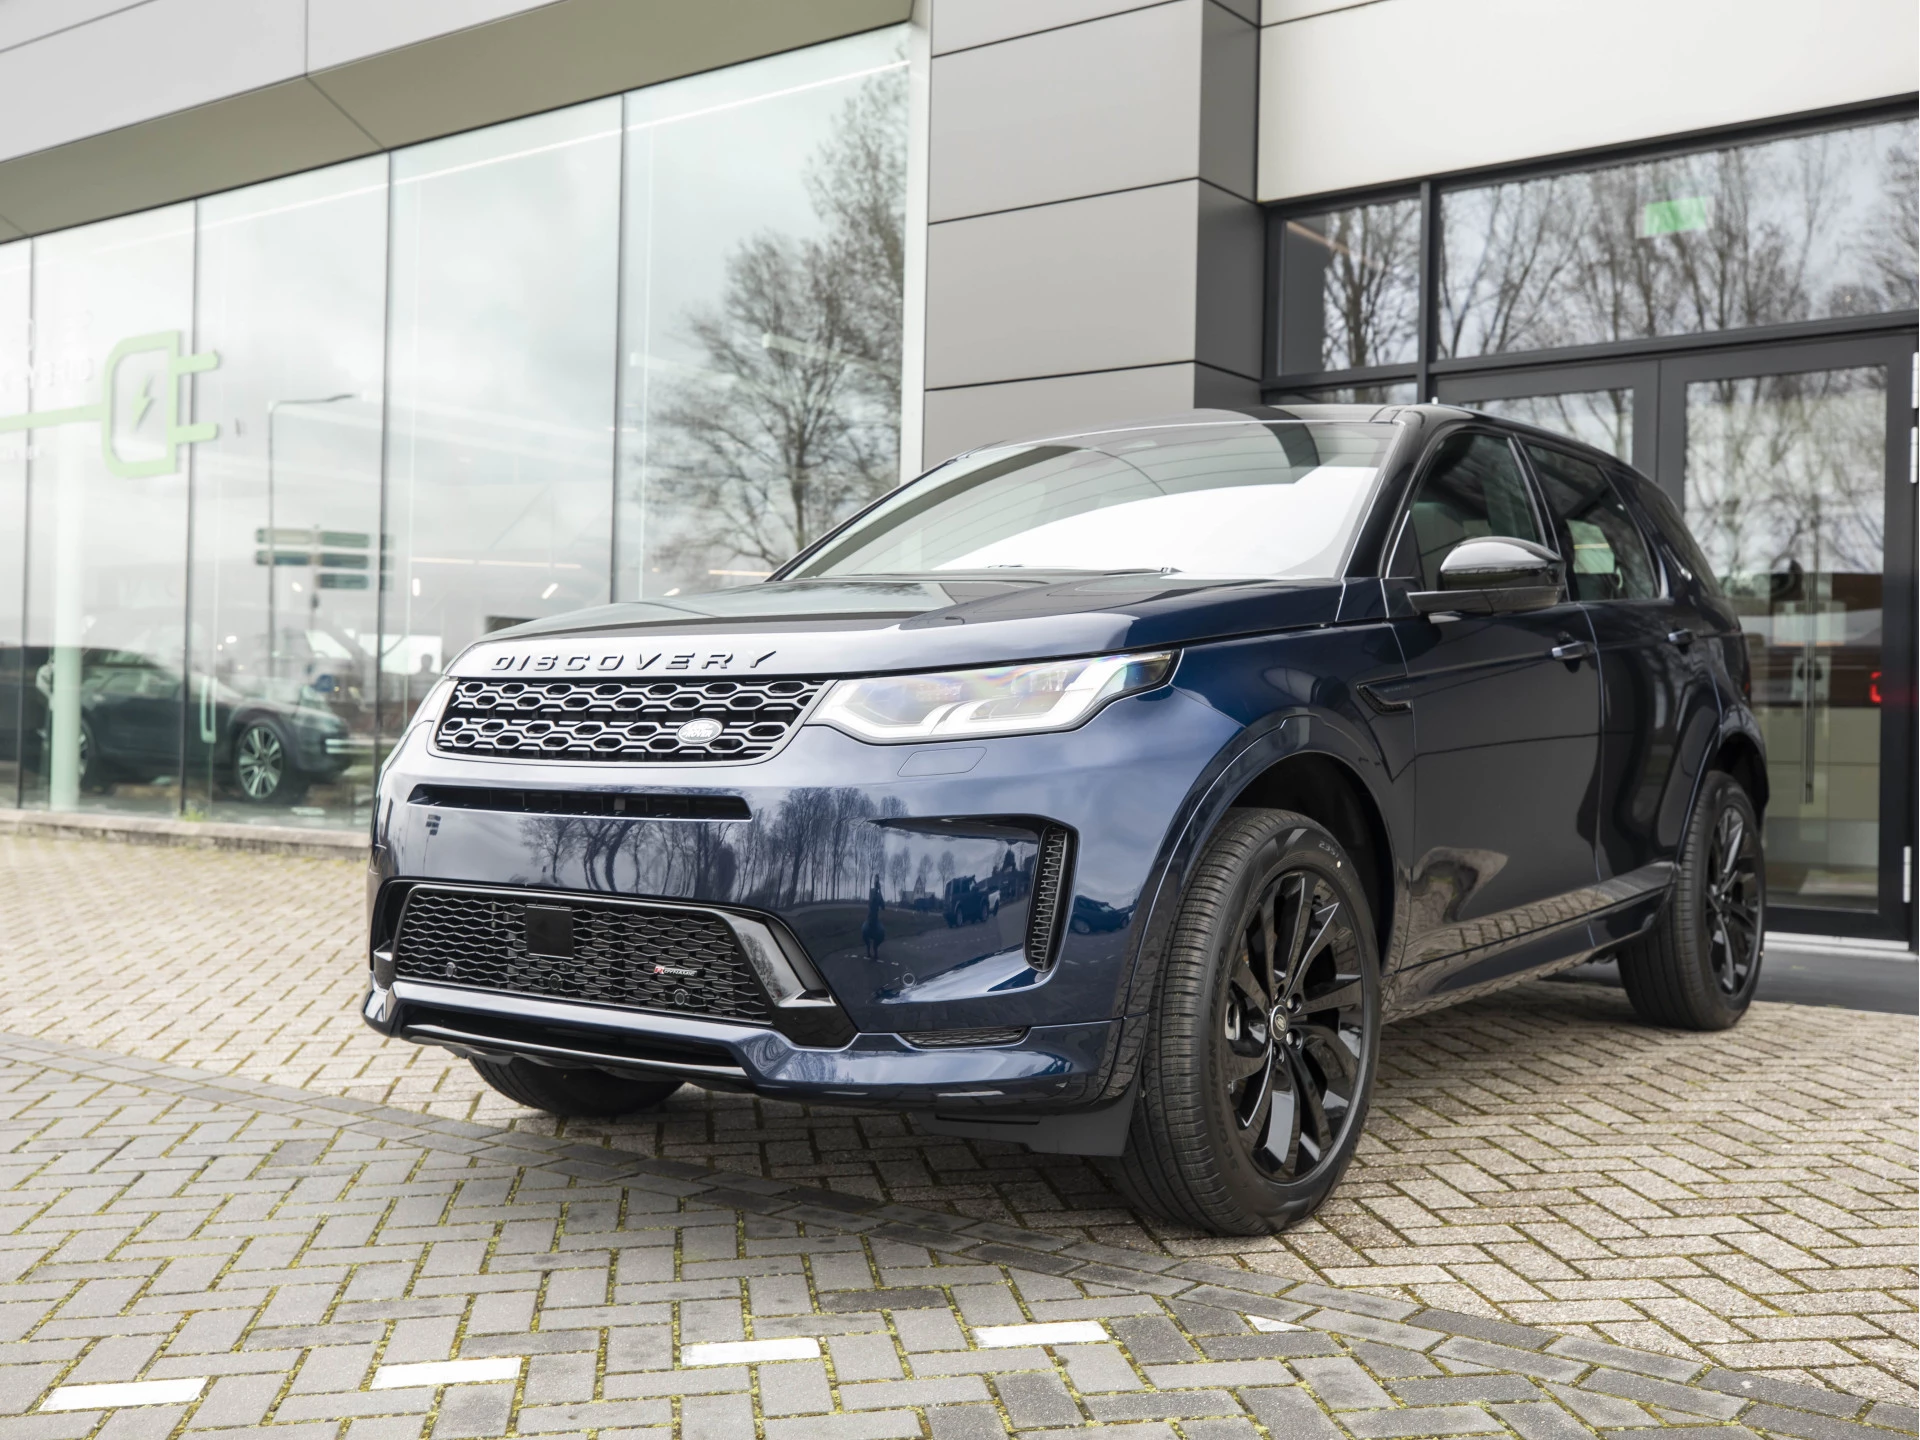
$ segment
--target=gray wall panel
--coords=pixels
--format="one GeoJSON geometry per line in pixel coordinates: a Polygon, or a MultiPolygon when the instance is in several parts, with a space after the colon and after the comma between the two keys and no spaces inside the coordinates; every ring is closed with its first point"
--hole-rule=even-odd
{"type": "Polygon", "coordinates": [[[1197,182],[1188,182],[930,226],[928,236],[927,385],[936,388],[1193,359],[1197,182]]]}
{"type": "Polygon", "coordinates": [[[1193,102],[1201,61],[1201,0],[1176,2],[933,59],[929,218],[935,221],[1175,180],[1194,175],[1199,146],[1199,114],[1193,102]]]}
{"type": "Polygon", "coordinates": [[[999,41],[1159,3],[1165,0],[936,0],[931,33],[931,52],[938,54],[999,41]]]}
{"type": "Polygon", "coordinates": [[[308,67],[316,71],[489,22],[555,2],[551,0],[404,0],[308,0],[308,67]]]}
{"type": "Polygon", "coordinates": [[[935,391],[927,395],[925,457],[928,465],[979,445],[1174,413],[1192,407],[1198,368],[1188,363],[935,391]]]}
{"type": "Polygon", "coordinates": [[[1199,176],[1248,200],[1254,197],[1260,58],[1258,29],[1244,17],[1211,0],[1203,7],[1203,58],[1199,110],[1200,135],[1199,176]]]}
{"type": "Polygon", "coordinates": [[[0,160],[24,155],[300,76],[304,63],[304,0],[152,0],[147,4],[121,11],[0,53],[0,160]]]}
{"type": "Polygon", "coordinates": [[[1205,184],[1198,187],[1198,242],[1195,309],[1195,358],[1223,371],[1251,378],[1260,375],[1265,228],[1261,210],[1253,203],[1205,184]]]}

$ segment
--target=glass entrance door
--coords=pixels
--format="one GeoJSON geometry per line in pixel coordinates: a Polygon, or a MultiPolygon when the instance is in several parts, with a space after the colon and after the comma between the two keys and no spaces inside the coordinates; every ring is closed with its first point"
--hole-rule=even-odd
{"type": "Polygon", "coordinates": [[[1438,398],[1557,430],[1628,459],[1674,495],[1740,616],[1752,664],[1753,704],[1766,738],[1771,794],[1766,823],[1772,927],[1786,931],[1909,938],[1914,835],[1915,538],[1908,438],[1913,424],[1912,345],[1899,337],[1864,338],[1444,377],[1438,398]]]}
{"type": "Polygon", "coordinates": [[[1753,702],[1767,745],[1771,797],[1765,819],[1772,928],[1828,933],[1906,935],[1912,833],[1913,511],[1906,450],[1911,420],[1910,351],[1882,341],[1665,361],[1662,366],[1660,478],[1679,489],[1687,520],[1740,616],[1752,667],[1753,702]]]}

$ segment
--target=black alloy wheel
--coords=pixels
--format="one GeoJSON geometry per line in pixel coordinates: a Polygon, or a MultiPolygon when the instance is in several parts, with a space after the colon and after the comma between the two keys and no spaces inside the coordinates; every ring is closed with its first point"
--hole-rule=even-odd
{"type": "Polygon", "coordinates": [[[256,721],[245,726],[236,740],[233,765],[235,783],[243,798],[254,803],[267,803],[286,798],[291,787],[287,747],[278,732],[266,722],[256,721]]]}
{"type": "Polygon", "coordinates": [[[76,762],[79,786],[84,793],[101,793],[110,788],[97,744],[89,725],[83,721],[78,731],[76,762]]]}
{"type": "Polygon", "coordinates": [[[1244,810],[1226,820],[1196,867],[1157,979],[1127,1153],[1107,1169],[1134,1205],[1176,1222],[1223,1234],[1260,1234],[1282,1229],[1310,1215],[1338,1183],[1362,1133],[1377,1057],[1380,1021],[1378,960],[1371,913],[1352,860],[1332,835],[1309,817],[1278,810],[1244,810]]]}
{"type": "Polygon", "coordinates": [[[1235,1121],[1237,1141],[1253,1165],[1267,1176],[1288,1181],[1306,1180],[1330,1158],[1356,1095],[1364,1028],[1359,949],[1351,915],[1328,881],[1309,870],[1292,870],[1271,879],[1245,921],[1238,954],[1223,995],[1222,1044],[1215,1052],[1217,1071],[1235,1121]]]}
{"type": "Polygon", "coordinates": [[[1765,866],[1759,818],[1744,788],[1732,775],[1714,770],[1704,778],[1679,859],[1677,879],[1665,909],[1652,928],[1623,947],[1618,956],[1622,985],[1638,1014],[1655,1024],[1695,1030],[1725,1029],[1736,1023],[1752,1001],[1762,964],[1765,905],[1765,866]]]}

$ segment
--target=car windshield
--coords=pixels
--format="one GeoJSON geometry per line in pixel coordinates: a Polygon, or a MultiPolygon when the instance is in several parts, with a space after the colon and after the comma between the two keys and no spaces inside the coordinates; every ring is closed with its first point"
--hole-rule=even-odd
{"type": "Polygon", "coordinates": [[[1185,424],[1091,434],[971,452],[903,487],[795,570],[789,578],[1006,569],[1106,572],[1144,570],[1241,577],[1332,577],[1339,574],[1382,462],[1397,432],[1392,425],[1363,422],[1239,422],[1185,424]]]}

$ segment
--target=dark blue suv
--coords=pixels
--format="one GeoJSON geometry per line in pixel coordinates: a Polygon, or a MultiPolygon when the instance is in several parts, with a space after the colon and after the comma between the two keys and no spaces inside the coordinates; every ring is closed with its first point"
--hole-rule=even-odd
{"type": "Polygon", "coordinates": [[[1100,1157],[1141,1208],[1218,1232],[1257,1233],[1300,1220],[1331,1191],[1359,1139],[1384,1022],[1611,953],[1638,1012],[1659,1025],[1724,1028],[1750,1003],[1762,954],[1764,763],[1739,626],[1670,500],[1606,453],[1450,407],[1327,407],[1204,413],[973,451],[890,493],[757,586],[596,609],[491,635],[455,660],[384,769],[374,826],[368,1021],[384,1033],[457,1051],[506,1096],[560,1115],[614,1115],[656,1104],[683,1083],[918,1112],[928,1130],[1100,1157]]]}

